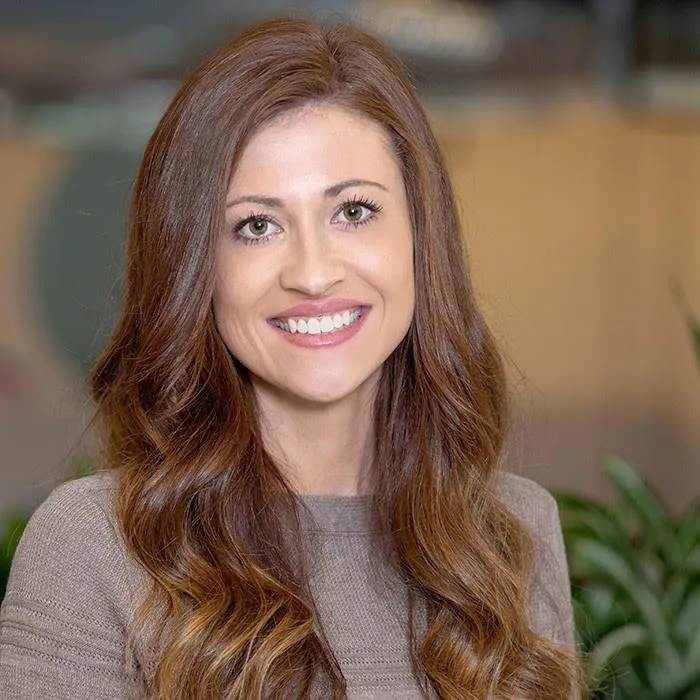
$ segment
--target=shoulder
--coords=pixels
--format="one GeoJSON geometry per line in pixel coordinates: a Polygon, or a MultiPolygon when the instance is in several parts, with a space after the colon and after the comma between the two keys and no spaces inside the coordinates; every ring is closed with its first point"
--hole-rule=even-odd
{"type": "Polygon", "coordinates": [[[55,488],[32,514],[17,549],[16,558],[25,559],[31,550],[34,559],[39,555],[58,558],[70,553],[81,558],[97,561],[114,556],[121,556],[121,538],[118,532],[114,504],[115,485],[113,474],[102,472],[66,482],[55,488]]]}
{"type": "Polygon", "coordinates": [[[47,517],[60,517],[65,512],[84,517],[93,516],[110,502],[115,490],[115,484],[114,473],[103,471],[83,477],[67,481],[57,486],[39,506],[32,516],[32,520],[40,520],[47,517]]]}
{"type": "Polygon", "coordinates": [[[536,574],[545,572],[568,575],[566,568],[566,558],[558,507],[556,501],[550,492],[532,480],[507,472],[500,472],[495,483],[495,495],[520,522],[527,530],[533,541],[536,559],[536,574]]]}
{"type": "Polygon", "coordinates": [[[0,697],[64,700],[120,698],[125,697],[129,679],[123,669],[126,634],[140,587],[139,574],[135,563],[130,562],[117,526],[113,504],[115,490],[112,474],[97,474],[68,482],[56,488],[33,514],[17,547],[0,613],[0,697]]]}
{"type": "Polygon", "coordinates": [[[33,513],[23,533],[14,556],[4,604],[5,608],[14,601],[31,599],[69,608],[77,612],[81,610],[96,613],[95,607],[104,606],[110,608],[110,612],[121,611],[119,623],[126,623],[126,615],[138,575],[137,567],[128,555],[118,527],[114,505],[115,485],[112,473],[100,473],[67,482],[55,488],[33,513]]]}
{"type": "Polygon", "coordinates": [[[535,536],[546,534],[553,529],[557,532],[560,530],[558,508],[555,500],[551,493],[537,483],[524,477],[508,472],[503,471],[498,473],[495,482],[495,493],[497,497],[535,536]]]}
{"type": "Polygon", "coordinates": [[[573,616],[567,562],[557,503],[553,496],[542,486],[531,480],[511,473],[500,472],[495,481],[495,495],[527,529],[532,539],[535,560],[530,589],[528,616],[532,627],[537,633],[568,646],[574,645],[573,616]]]}

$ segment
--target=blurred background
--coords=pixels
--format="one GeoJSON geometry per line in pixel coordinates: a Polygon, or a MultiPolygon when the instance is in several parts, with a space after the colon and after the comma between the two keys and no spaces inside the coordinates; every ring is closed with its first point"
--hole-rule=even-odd
{"type": "Polygon", "coordinates": [[[700,492],[700,377],[682,307],[700,309],[700,2],[687,0],[502,0],[498,1],[420,0],[285,2],[273,0],[119,0],[6,1],[0,0],[0,509],[35,505],[93,446],[84,433],[92,412],[82,384],[115,319],[120,300],[125,214],[130,188],[144,143],[183,76],[206,54],[253,21],[278,13],[310,13],[323,18],[350,18],[392,45],[406,62],[446,154],[460,202],[478,295],[506,354],[513,391],[514,425],[506,466],[551,488],[608,499],[601,463],[613,452],[630,461],[659,491],[673,512],[681,512],[700,492]]]}

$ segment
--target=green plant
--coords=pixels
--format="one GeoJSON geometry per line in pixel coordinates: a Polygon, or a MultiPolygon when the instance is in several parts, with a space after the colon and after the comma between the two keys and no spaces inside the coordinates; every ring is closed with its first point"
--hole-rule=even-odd
{"type": "Polygon", "coordinates": [[[11,566],[12,559],[17,546],[29,518],[26,514],[18,512],[12,512],[7,515],[0,532],[0,602],[4,597],[11,566]]]}
{"type": "Polygon", "coordinates": [[[700,367],[700,319],[693,311],[687,299],[682,286],[678,280],[672,280],[671,285],[671,291],[677,305],[685,321],[693,346],[698,367],[700,367]]]}
{"type": "Polygon", "coordinates": [[[697,362],[700,367],[700,320],[693,314],[689,314],[686,318],[687,325],[692,338],[697,362]]]}
{"type": "Polygon", "coordinates": [[[576,622],[591,687],[591,698],[614,698],[620,700],[700,700],[700,503],[695,504],[680,518],[672,517],[652,488],[624,461],[614,457],[607,464],[605,470],[617,493],[617,502],[611,508],[584,498],[561,494],[558,498],[571,578],[576,622]]]}

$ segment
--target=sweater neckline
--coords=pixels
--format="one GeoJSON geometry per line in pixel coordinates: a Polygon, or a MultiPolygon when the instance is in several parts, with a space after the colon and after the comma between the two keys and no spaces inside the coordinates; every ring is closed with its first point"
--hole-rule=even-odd
{"type": "Polygon", "coordinates": [[[372,515],[373,508],[371,497],[364,495],[314,495],[304,494],[299,497],[304,507],[299,509],[301,531],[310,531],[331,534],[351,534],[371,532],[373,528],[372,515]]]}

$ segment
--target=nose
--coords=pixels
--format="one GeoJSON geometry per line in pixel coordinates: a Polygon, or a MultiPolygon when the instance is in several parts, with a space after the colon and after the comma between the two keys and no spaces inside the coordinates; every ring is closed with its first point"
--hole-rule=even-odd
{"type": "Polygon", "coordinates": [[[307,230],[294,237],[287,251],[288,259],[286,264],[281,271],[280,282],[283,288],[300,292],[308,296],[322,296],[345,277],[345,265],[339,253],[328,238],[330,234],[323,230],[307,230]]]}

